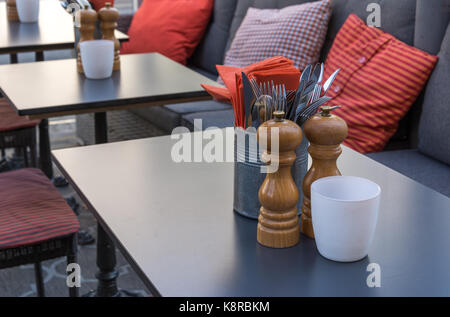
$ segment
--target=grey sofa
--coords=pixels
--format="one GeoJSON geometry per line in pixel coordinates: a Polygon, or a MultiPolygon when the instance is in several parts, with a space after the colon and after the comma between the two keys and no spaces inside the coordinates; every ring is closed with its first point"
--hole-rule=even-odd
{"type": "MultiPolygon", "coordinates": [[[[439,54],[440,60],[427,86],[410,111],[401,122],[399,129],[386,148],[387,151],[369,154],[370,157],[450,197],[450,127],[450,100],[448,83],[450,79],[449,61],[450,57],[450,32],[448,28],[450,12],[449,8],[444,6],[444,0],[333,0],[333,11],[328,30],[327,38],[321,54],[321,60],[324,61],[336,35],[350,13],[354,13],[365,21],[369,13],[367,7],[369,3],[378,2],[381,8],[381,29],[395,36],[406,43],[417,47],[433,54],[439,54]]],[[[312,0],[215,0],[212,18],[202,41],[189,61],[188,66],[210,78],[217,79],[215,64],[223,64],[224,55],[249,7],[268,8],[278,8],[307,2],[312,0]]],[[[225,127],[233,125],[233,113],[230,105],[213,101],[204,101],[131,110],[136,114],[169,133],[176,127],[181,125],[193,130],[193,121],[197,118],[203,119],[203,128],[212,127],[225,127]]],[[[126,33],[131,21],[131,16],[121,18],[119,28],[126,33]]]]}

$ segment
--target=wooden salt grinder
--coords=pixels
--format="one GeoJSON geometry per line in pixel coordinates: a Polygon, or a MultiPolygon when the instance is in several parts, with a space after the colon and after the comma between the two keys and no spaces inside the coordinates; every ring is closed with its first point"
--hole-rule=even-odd
{"type": "Polygon", "coordinates": [[[78,72],[83,73],[83,69],[80,52],[80,42],[94,40],[94,32],[96,28],[97,12],[92,9],[91,10],[87,4],[80,12],[80,38],[79,42],[77,46],[77,66],[78,72]]]}
{"type": "Polygon", "coordinates": [[[18,12],[17,14],[16,0],[6,0],[7,14],[7,19],[10,21],[19,21],[18,12]]]}
{"type": "Polygon", "coordinates": [[[336,163],[338,158],[342,151],[340,144],[347,136],[348,130],[346,122],[339,117],[329,113],[340,106],[331,107],[327,106],[323,106],[320,113],[316,114],[307,121],[304,126],[304,132],[310,143],[308,150],[312,158],[312,165],[304,178],[302,186],[303,194],[303,199],[301,219],[301,232],[311,238],[314,238],[313,228],[311,215],[310,186],[316,180],[323,177],[341,175],[336,163]]]}
{"type": "Polygon", "coordinates": [[[302,132],[299,126],[291,121],[284,119],[284,112],[279,111],[275,111],[273,120],[265,121],[258,129],[258,141],[262,141],[260,145],[267,150],[262,154],[262,159],[265,163],[273,165],[276,159],[279,163],[278,170],[273,173],[267,173],[266,177],[259,190],[259,200],[261,204],[260,213],[258,218],[257,235],[258,242],[263,245],[274,248],[284,248],[293,246],[297,244],[299,240],[299,221],[296,208],[299,197],[298,189],[292,177],[291,168],[296,156],[294,151],[300,143],[302,138],[302,132]],[[272,143],[271,136],[271,129],[278,128],[279,134],[279,156],[270,156],[272,143]],[[267,132],[267,138],[260,139],[259,135],[267,132]],[[264,133],[263,127],[267,129],[264,133]]]}
{"type": "Polygon", "coordinates": [[[103,39],[108,40],[112,40],[114,43],[114,59],[113,70],[115,71],[120,69],[120,42],[116,39],[114,30],[117,28],[117,21],[119,17],[119,11],[115,8],[111,7],[111,3],[107,2],[105,7],[98,11],[99,18],[101,22],[100,26],[102,30],[103,35],[103,39]]]}

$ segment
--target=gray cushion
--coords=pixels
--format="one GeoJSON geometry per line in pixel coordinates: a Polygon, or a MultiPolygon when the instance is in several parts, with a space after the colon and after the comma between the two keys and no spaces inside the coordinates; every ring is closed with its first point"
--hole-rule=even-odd
{"type": "Polygon", "coordinates": [[[414,46],[418,48],[426,51],[431,54],[438,54],[441,46],[441,43],[447,28],[448,22],[450,18],[450,10],[443,8],[445,2],[439,1],[421,0],[417,0],[415,29],[414,40],[414,46]]]}
{"type": "Polygon", "coordinates": [[[228,127],[232,127],[234,124],[234,113],[232,109],[227,110],[217,111],[200,112],[188,114],[182,116],[182,125],[186,127],[193,132],[194,128],[194,119],[202,119],[202,129],[205,129],[211,127],[223,128],[228,127]]]}
{"type": "Polygon", "coordinates": [[[442,44],[438,62],[431,76],[425,91],[424,101],[422,111],[419,127],[419,144],[418,146],[420,151],[450,165],[450,102],[450,88],[449,84],[450,78],[450,24],[449,24],[442,44]]]}
{"type": "Polygon", "coordinates": [[[167,133],[171,133],[174,128],[182,125],[181,120],[181,116],[184,114],[188,114],[198,112],[205,112],[228,109],[231,109],[231,105],[225,103],[221,103],[213,100],[207,100],[209,101],[191,102],[167,105],[160,107],[146,107],[129,110],[143,118],[144,118],[167,133]]]}
{"type": "Polygon", "coordinates": [[[204,69],[203,69],[191,64],[190,64],[186,66],[188,66],[188,67],[196,72],[197,72],[204,76],[213,80],[216,80],[218,75],[217,76],[217,72],[213,73],[210,72],[204,69]]]}
{"type": "Polygon", "coordinates": [[[321,60],[325,60],[334,39],[340,29],[346,20],[349,14],[354,13],[366,22],[367,18],[371,12],[367,12],[367,5],[370,3],[376,3],[380,4],[381,12],[381,29],[393,35],[400,40],[412,46],[414,39],[415,11],[416,7],[416,0],[333,0],[332,4],[333,12],[328,26],[328,30],[326,40],[322,50],[321,60]]]}
{"type": "Polygon", "coordinates": [[[400,151],[390,151],[375,153],[371,153],[366,155],[377,161],[413,179],[420,183],[433,189],[445,195],[450,197],[450,166],[442,163],[422,154],[416,150],[402,150],[400,151]]]}
{"type": "MultiPolygon", "coordinates": [[[[310,0],[239,0],[238,2],[232,22],[228,39],[225,52],[230,48],[233,39],[247,12],[247,8],[251,7],[264,9],[265,8],[283,8],[287,6],[311,2],[310,0]]],[[[223,63],[223,60],[220,62],[223,63]]]]}
{"type": "Polygon", "coordinates": [[[174,104],[163,106],[172,111],[180,114],[184,114],[196,112],[214,111],[219,110],[231,109],[231,105],[227,103],[224,103],[213,100],[209,100],[205,101],[195,102],[190,102],[174,104]]]}
{"type": "Polygon", "coordinates": [[[230,27],[236,5],[237,0],[214,0],[214,7],[210,23],[201,42],[190,59],[190,63],[196,66],[204,69],[211,73],[214,73],[217,77],[217,73],[215,65],[222,64],[225,52],[225,48],[229,34],[230,27]]]}
{"type": "Polygon", "coordinates": [[[162,106],[155,106],[153,107],[147,107],[137,108],[129,110],[133,113],[147,120],[151,123],[159,128],[168,134],[170,134],[174,127],[180,126],[180,115],[162,106]]]}

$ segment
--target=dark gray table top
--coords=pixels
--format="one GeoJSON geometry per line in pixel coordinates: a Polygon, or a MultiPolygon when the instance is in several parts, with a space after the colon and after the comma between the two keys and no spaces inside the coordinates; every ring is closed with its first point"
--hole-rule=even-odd
{"type": "MultiPolygon", "coordinates": [[[[7,20],[6,7],[6,2],[0,2],[0,53],[12,53],[23,52],[73,48],[75,39],[73,21],[72,16],[65,12],[58,0],[41,0],[40,4],[39,19],[38,23],[29,23],[11,22],[7,20]]],[[[128,36],[120,32],[116,31],[116,37],[122,41],[128,39],[128,36]]]]}
{"type": "Polygon", "coordinates": [[[450,199],[368,158],[345,147],[338,164],[343,174],[365,177],[377,182],[383,188],[379,218],[374,240],[367,258],[353,263],[336,263],[319,256],[313,240],[303,236],[297,246],[287,249],[271,249],[259,245],[256,240],[256,222],[233,213],[233,163],[174,163],[171,159],[171,149],[175,141],[168,136],[53,151],[55,162],[120,247],[152,291],[167,296],[420,296],[450,296],[450,199]],[[369,274],[366,270],[369,263],[378,263],[381,268],[381,288],[370,288],[365,284],[369,274]]]}
{"type": "Polygon", "coordinates": [[[78,73],[75,59],[71,59],[9,65],[0,65],[0,91],[20,115],[42,115],[63,112],[75,112],[85,110],[91,112],[111,106],[109,110],[125,108],[137,104],[156,102],[170,103],[183,101],[185,99],[210,99],[209,95],[201,87],[202,83],[217,85],[217,83],[157,53],[139,54],[121,55],[121,69],[113,73],[111,78],[100,80],[91,80],[78,73]]]}

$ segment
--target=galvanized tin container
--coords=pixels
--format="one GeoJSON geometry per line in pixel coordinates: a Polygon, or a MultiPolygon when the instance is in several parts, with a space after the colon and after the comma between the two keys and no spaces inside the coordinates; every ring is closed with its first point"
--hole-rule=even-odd
{"type": "MultiPolygon", "coordinates": [[[[234,157],[234,200],[233,207],[236,212],[242,215],[254,219],[258,219],[260,206],[258,195],[259,190],[267,174],[261,172],[261,167],[265,165],[261,160],[260,156],[262,153],[258,145],[256,131],[244,130],[240,128],[235,128],[234,157]]],[[[300,215],[303,196],[301,186],[304,177],[307,171],[307,163],[308,157],[307,152],[308,142],[304,137],[296,152],[297,158],[293,165],[292,170],[294,180],[299,190],[298,214],[300,215]]]]}

